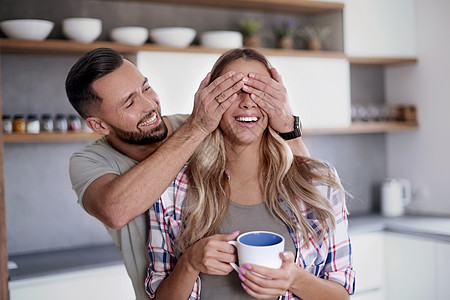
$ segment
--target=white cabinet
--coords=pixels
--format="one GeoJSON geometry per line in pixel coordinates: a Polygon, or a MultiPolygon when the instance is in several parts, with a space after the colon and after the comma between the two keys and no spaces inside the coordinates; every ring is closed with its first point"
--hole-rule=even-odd
{"type": "Polygon", "coordinates": [[[381,300],[385,299],[384,291],[385,265],[385,251],[384,232],[375,232],[371,233],[351,235],[352,243],[353,263],[356,274],[356,293],[350,298],[353,300],[381,300]]]}
{"type": "MultiPolygon", "coordinates": [[[[392,300],[403,299],[419,300],[428,299],[437,299],[437,271],[436,248],[437,242],[433,240],[401,234],[391,233],[386,233],[386,266],[387,270],[386,277],[386,281],[387,299],[394,299],[392,300]]],[[[448,269],[441,272],[449,272],[448,269]]],[[[446,285],[448,285],[448,276],[447,281],[446,285]]]]}
{"type": "Polygon", "coordinates": [[[359,57],[417,57],[416,40],[415,0],[346,0],[344,10],[344,50],[347,55],[359,57]]]}
{"type": "Polygon", "coordinates": [[[438,242],[436,243],[437,259],[437,291],[438,295],[437,300],[446,300],[450,299],[450,281],[449,283],[450,277],[450,243],[438,242]]]}
{"type": "Polygon", "coordinates": [[[16,280],[9,283],[10,295],[10,300],[58,300],[62,299],[69,300],[96,300],[100,299],[121,300],[130,300],[135,299],[134,291],[131,282],[123,265],[104,267],[55,275],[44,276],[30,279],[16,280]]]}
{"type": "MultiPolygon", "coordinates": [[[[341,126],[349,126],[351,122],[349,62],[345,59],[331,58],[314,58],[279,56],[268,56],[269,61],[281,74],[288,93],[293,113],[301,116],[304,128],[309,128],[341,126]]],[[[220,54],[205,53],[158,52],[138,52],[137,65],[143,75],[147,76],[152,86],[158,93],[163,103],[163,114],[186,113],[191,113],[195,94],[201,81],[211,69],[220,54]]]]}

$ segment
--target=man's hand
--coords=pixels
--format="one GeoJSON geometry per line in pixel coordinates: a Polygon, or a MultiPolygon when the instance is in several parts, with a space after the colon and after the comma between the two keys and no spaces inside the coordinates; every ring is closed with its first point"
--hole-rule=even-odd
{"type": "Polygon", "coordinates": [[[243,88],[245,92],[250,94],[251,99],[262,109],[269,115],[269,125],[275,130],[279,132],[289,132],[293,130],[294,120],[292,112],[289,103],[286,89],[283,83],[281,76],[275,68],[271,68],[272,77],[266,76],[256,73],[249,73],[248,77],[244,78],[243,80],[245,84],[243,88]]]}
{"type": "Polygon", "coordinates": [[[217,128],[223,114],[228,108],[237,98],[237,92],[241,90],[244,85],[242,80],[244,76],[242,73],[229,72],[214,80],[212,83],[209,83],[210,79],[210,72],[201,83],[195,95],[193,111],[188,121],[194,126],[206,134],[210,133],[217,128]]]}

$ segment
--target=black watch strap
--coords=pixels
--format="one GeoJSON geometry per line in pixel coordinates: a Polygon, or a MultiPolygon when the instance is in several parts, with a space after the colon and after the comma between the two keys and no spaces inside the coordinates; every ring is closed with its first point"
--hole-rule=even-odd
{"type": "Polygon", "coordinates": [[[294,116],[294,127],[293,131],[282,133],[278,132],[279,136],[283,138],[285,140],[289,140],[297,138],[302,136],[302,125],[299,117],[298,116],[294,116]]]}

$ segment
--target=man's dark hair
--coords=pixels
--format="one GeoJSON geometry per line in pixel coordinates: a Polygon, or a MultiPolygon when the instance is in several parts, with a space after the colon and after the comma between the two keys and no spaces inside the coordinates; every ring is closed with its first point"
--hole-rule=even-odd
{"type": "Polygon", "coordinates": [[[84,118],[92,116],[92,113],[98,110],[102,100],[100,96],[95,92],[92,86],[95,81],[113,72],[123,65],[124,59],[122,55],[113,49],[107,48],[97,48],[87,53],[76,62],[68,73],[65,84],[66,92],[68,99],[77,112],[84,118]]]}

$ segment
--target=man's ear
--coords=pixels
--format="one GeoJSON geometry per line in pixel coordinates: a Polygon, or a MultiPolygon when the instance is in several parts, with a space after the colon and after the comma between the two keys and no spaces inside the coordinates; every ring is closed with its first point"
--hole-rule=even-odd
{"type": "Polygon", "coordinates": [[[91,129],[96,133],[102,135],[108,135],[110,132],[109,128],[106,123],[103,122],[100,118],[96,117],[89,117],[85,119],[87,126],[91,129]]]}

